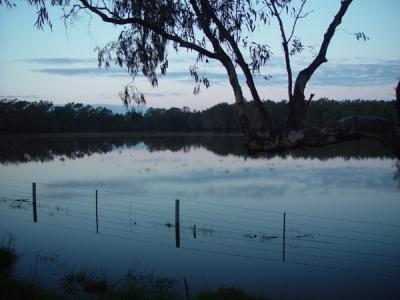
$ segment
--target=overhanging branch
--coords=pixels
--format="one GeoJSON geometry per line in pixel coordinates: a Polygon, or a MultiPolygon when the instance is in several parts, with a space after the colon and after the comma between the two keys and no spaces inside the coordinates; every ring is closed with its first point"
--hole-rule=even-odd
{"type": "Polygon", "coordinates": [[[245,60],[240,49],[239,48],[237,43],[231,33],[228,32],[228,31],[221,21],[212,9],[211,6],[207,0],[203,0],[204,4],[207,8],[213,19],[220,33],[224,39],[226,39],[233,50],[237,60],[237,62],[241,68],[246,78],[246,83],[248,86],[252,96],[255,104],[257,108],[261,114],[263,121],[267,128],[267,132],[271,137],[272,133],[271,117],[268,112],[265,108],[258,93],[257,89],[255,85],[254,80],[248,65],[245,60]]]}
{"type": "Polygon", "coordinates": [[[98,7],[91,5],[88,1],[84,0],[79,0],[85,8],[86,8],[97,15],[105,22],[114,24],[119,25],[126,25],[135,24],[141,26],[150,30],[160,35],[164,38],[171,41],[178,43],[182,47],[193,50],[199,53],[212,59],[219,59],[219,56],[215,53],[208,50],[192,42],[190,42],[176,35],[167,32],[161,28],[152,23],[147,22],[143,19],[134,17],[126,18],[120,18],[116,15],[111,16],[105,13],[103,8],[98,7]]]}
{"type": "Polygon", "coordinates": [[[358,140],[363,138],[372,139],[379,141],[391,149],[396,156],[400,158],[400,127],[384,118],[364,116],[366,117],[354,116],[340,120],[333,126],[324,128],[314,127],[303,128],[298,130],[292,130],[279,137],[274,142],[266,141],[263,143],[249,143],[248,146],[249,151],[256,152],[279,152],[294,149],[300,149],[310,147],[321,147],[353,140],[358,140]]]}

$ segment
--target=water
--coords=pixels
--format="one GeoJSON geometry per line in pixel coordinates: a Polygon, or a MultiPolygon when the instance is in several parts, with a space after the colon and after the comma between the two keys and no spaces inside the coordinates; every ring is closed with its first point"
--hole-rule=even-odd
{"type": "Polygon", "coordinates": [[[52,287],[58,287],[60,276],[71,271],[90,270],[104,273],[111,281],[121,278],[130,270],[175,278],[180,286],[185,277],[192,292],[222,285],[239,287],[276,299],[400,299],[400,224],[398,217],[400,207],[398,166],[395,159],[378,144],[369,142],[349,143],[311,151],[296,151],[278,156],[268,155],[248,156],[243,148],[241,138],[234,136],[129,136],[71,136],[66,137],[4,138],[0,139],[0,237],[4,238],[10,233],[16,240],[16,248],[22,255],[16,271],[21,277],[32,277],[52,287]],[[31,182],[37,183],[37,224],[33,222],[31,182]],[[175,222],[175,199],[180,199],[179,249],[177,245],[175,222]],[[98,191],[97,226],[95,191],[98,191]],[[287,214],[285,230],[283,224],[283,212],[287,214]]]}

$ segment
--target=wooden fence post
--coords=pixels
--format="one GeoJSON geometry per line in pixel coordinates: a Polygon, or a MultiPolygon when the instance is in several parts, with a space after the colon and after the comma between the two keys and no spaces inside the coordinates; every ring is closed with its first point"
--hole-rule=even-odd
{"type": "Polygon", "coordinates": [[[32,197],[33,213],[33,222],[36,223],[37,223],[37,210],[36,193],[36,183],[32,183],[32,197]]]}
{"type": "Polygon", "coordinates": [[[193,229],[193,236],[195,240],[196,238],[196,232],[197,234],[196,230],[197,232],[196,224],[194,224],[193,229]]]}
{"type": "Polygon", "coordinates": [[[184,284],[185,288],[186,300],[190,300],[190,297],[188,285],[186,278],[184,278],[184,284]]]}
{"type": "Polygon", "coordinates": [[[283,215],[283,243],[282,241],[283,245],[282,261],[285,262],[285,243],[286,227],[286,212],[284,212],[283,215]]]}
{"type": "Polygon", "coordinates": [[[99,233],[98,226],[98,191],[96,188],[95,195],[95,199],[96,215],[96,231],[97,235],[99,233]]]}
{"type": "Polygon", "coordinates": [[[180,201],[181,200],[177,199],[175,201],[175,228],[176,244],[176,248],[180,248],[180,205],[180,201]]]}

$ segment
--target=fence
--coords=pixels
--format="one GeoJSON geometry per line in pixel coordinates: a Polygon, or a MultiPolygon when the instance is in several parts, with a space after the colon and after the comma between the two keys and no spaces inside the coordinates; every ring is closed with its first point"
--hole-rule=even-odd
{"type": "MultiPolygon", "coordinates": [[[[0,202],[5,207],[26,211],[32,210],[32,217],[28,218],[27,214],[19,215],[14,222],[31,222],[84,232],[174,248],[219,255],[224,255],[332,270],[352,272],[364,272],[396,279],[400,278],[400,225],[375,221],[351,219],[285,212],[205,201],[196,201],[188,199],[174,199],[165,195],[154,195],[129,192],[121,192],[102,188],[72,187],[62,187],[44,183],[33,183],[0,178],[0,202]],[[336,263],[327,265],[326,261],[336,263]],[[174,232],[173,241],[170,232],[174,232]]],[[[0,210],[0,215],[5,216],[4,211],[0,210]]]]}

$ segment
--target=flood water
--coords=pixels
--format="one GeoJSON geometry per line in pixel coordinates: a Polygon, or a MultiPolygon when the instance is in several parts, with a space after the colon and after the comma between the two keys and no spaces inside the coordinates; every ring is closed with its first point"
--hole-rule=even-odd
{"type": "Polygon", "coordinates": [[[16,273],[22,278],[33,278],[57,289],[61,275],[72,271],[91,270],[102,273],[111,280],[117,280],[130,271],[174,278],[180,286],[186,277],[191,292],[223,286],[233,286],[276,299],[400,299],[400,182],[399,163],[379,144],[362,141],[306,151],[299,150],[281,155],[246,155],[240,136],[130,136],[106,137],[86,136],[0,138],[0,237],[4,240],[11,234],[21,258],[16,267],[16,273]],[[36,223],[33,216],[32,182],[36,182],[36,223]],[[177,198],[179,202],[179,227],[176,223],[177,198]]]}

